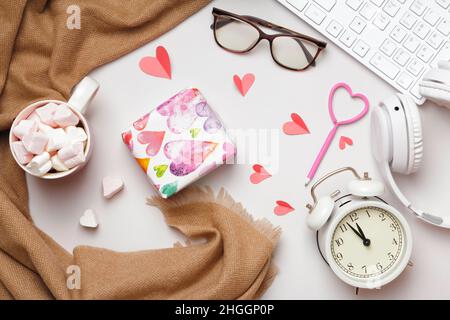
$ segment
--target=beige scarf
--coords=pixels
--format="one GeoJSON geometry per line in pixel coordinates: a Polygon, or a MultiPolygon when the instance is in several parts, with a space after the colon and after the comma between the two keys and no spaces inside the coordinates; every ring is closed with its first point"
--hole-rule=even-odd
{"type": "Polygon", "coordinates": [[[125,5],[122,0],[16,0],[0,2],[0,229],[0,299],[239,299],[251,299],[259,297],[269,285],[275,274],[271,259],[280,231],[272,228],[267,221],[254,222],[241,206],[237,204],[222,190],[216,198],[210,189],[190,188],[169,200],[151,199],[150,203],[161,209],[169,225],[181,231],[188,239],[205,238],[205,243],[158,250],[124,253],[84,246],[75,248],[72,256],[33,224],[28,209],[28,197],[24,174],[14,161],[8,148],[8,132],[13,119],[20,110],[33,101],[43,99],[67,100],[71,90],[88,72],[121,56],[161,35],[207,4],[208,0],[131,0],[125,5]],[[68,15],[66,11],[70,5],[78,5],[81,13],[81,29],[69,30],[66,26],[68,15]],[[72,265],[79,267],[81,289],[70,289],[67,284],[67,268],[72,265]]]}

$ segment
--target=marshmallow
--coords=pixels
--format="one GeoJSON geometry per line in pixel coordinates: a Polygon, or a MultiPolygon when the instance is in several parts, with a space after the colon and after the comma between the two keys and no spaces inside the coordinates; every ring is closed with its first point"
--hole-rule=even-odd
{"type": "Polygon", "coordinates": [[[54,129],[54,128],[45,124],[41,122],[39,122],[38,125],[38,130],[44,133],[46,133],[54,129]]]}
{"type": "Polygon", "coordinates": [[[69,144],[64,147],[58,151],[58,156],[63,162],[71,158],[76,156],[81,153],[84,154],[84,146],[82,142],[78,142],[70,144],[69,144]]]}
{"type": "Polygon", "coordinates": [[[69,126],[65,128],[65,132],[67,133],[68,140],[73,143],[78,142],[83,142],[87,140],[87,135],[84,129],[80,127],[70,126],[69,126]]]}
{"type": "Polygon", "coordinates": [[[33,156],[33,155],[26,150],[24,146],[22,141],[16,141],[11,144],[11,145],[16,158],[20,164],[26,164],[30,162],[32,160],[33,156]]]}
{"type": "Polygon", "coordinates": [[[48,141],[48,139],[47,135],[41,132],[32,132],[30,133],[25,135],[22,140],[24,146],[27,151],[34,154],[40,154],[44,151],[48,141]]]}
{"type": "Polygon", "coordinates": [[[35,111],[43,123],[53,127],[57,127],[56,123],[53,119],[53,117],[56,111],[61,107],[54,103],[50,103],[46,105],[38,108],[35,111]]]}
{"type": "Polygon", "coordinates": [[[26,135],[36,131],[38,126],[37,122],[33,120],[25,119],[27,120],[21,120],[13,129],[13,133],[17,138],[22,139],[26,135]]]}
{"type": "Polygon", "coordinates": [[[56,111],[53,116],[52,120],[59,126],[63,128],[70,126],[75,126],[78,124],[79,120],[78,116],[71,111],[67,106],[63,105],[61,105],[56,111]]]}
{"type": "Polygon", "coordinates": [[[122,190],[124,186],[124,183],[122,179],[118,177],[110,177],[108,176],[103,178],[102,184],[103,190],[103,196],[107,199],[109,199],[122,190]]]}
{"type": "Polygon", "coordinates": [[[44,152],[34,157],[27,166],[31,173],[38,176],[42,176],[44,175],[51,170],[52,166],[52,162],[50,160],[50,156],[48,152],[44,152]]]}
{"type": "Polygon", "coordinates": [[[76,142],[66,146],[58,151],[58,155],[59,159],[63,162],[66,167],[70,169],[79,165],[80,164],[85,162],[84,147],[84,146],[83,142],[76,142]]]}
{"type": "Polygon", "coordinates": [[[57,171],[61,172],[62,171],[66,171],[70,169],[61,161],[57,155],[55,155],[51,157],[52,167],[57,171]]]}
{"type": "Polygon", "coordinates": [[[27,118],[27,120],[33,120],[37,122],[35,123],[39,123],[37,124],[41,123],[41,119],[40,118],[36,112],[37,111],[33,111],[27,118]]]}
{"type": "Polygon", "coordinates": [[[99,224],[97,218],[93,209],[87,209],[84,213],[82,217],[81,215],[79,222],[81,226],[88,228],[97,228],[99,224]]]}
{"type": "Polygon", "coordinates": [[[47,132],[46,134],[48,138],[48,142],[46,147],[46,151],[50,152],[62,149],[68,142],[67,135],[63,128],[59,128],[57,129],[53,129],[47,132]]]}
{"type": "Polygon", "coordinates": [[[64,165],[70,169],[75,167],[85,162],[85,156],[83,152],[82,152],[73,157],[68,159],[64,161],[64,165]]]}

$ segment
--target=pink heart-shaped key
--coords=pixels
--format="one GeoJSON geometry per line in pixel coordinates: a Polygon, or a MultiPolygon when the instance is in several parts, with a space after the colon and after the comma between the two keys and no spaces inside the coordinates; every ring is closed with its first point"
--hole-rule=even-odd
{"type": "Polygon", "coordinates": [[[237,75],[234,75],[233,79],[236,86],[239,91],[242,95],[242,96],[246,96],[250,88],[251,88],[255,81],[255,75],[251,73],[248,73],[244,75],[242,79],[237,75]]]}
{"type": "Polygon", "coordinates": [[[162,46],[158,46],[156,50],[156,57],[145,57],[140,60],[139,65],[142,71],[150,75],[158,77],[163,78],[171,79],[171,64],[169,56],[167,50],[162,46]]]}
{"type": "Polygon", "coordinates": [[[360,93],[353,93],[352,89],[345,83],[338,83],[334,85],[330,92],[328,100],[328,106],[329,114],[334,126],[328,135],[312,166],[307,176],[305,186],[307,186],[314,176],[332,141],[336,133],[339,126],[353,123],[359,120],[365,116],[368,112],[369,108],[369,102],[368,98],[364,95],[360,93]],[[335,94],[338,89],[345,89],[352,99],[357,99],[363,101],[363,108],[359,113],[352,117],[348,119],[341,120],[337,120],[334,111],[334,107],[333,102],[335,94]]]}

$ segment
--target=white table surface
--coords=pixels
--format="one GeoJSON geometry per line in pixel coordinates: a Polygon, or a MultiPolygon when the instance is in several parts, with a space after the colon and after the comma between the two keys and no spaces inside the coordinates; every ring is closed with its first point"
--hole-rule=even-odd
{"type": "MultiPolygon", "coordinates": [[[[184,237],[167,226],[158,210],[145,204],[145,198],[154,193],[145,176],[128,153],[119,134],[139,117],[184,87],[195,86],[201,90],[228,127],[234,129],[280,129],[293,111],[299,113],[308,125],[312,135],[289,137],[279,132],[279,169],[273,177],[258,185],[250,184],[251,164],[222,167],[197,183],[212,186],[216,191],[222,186],[256,218],[265,218],[284,229],[274,259],[279,268],[279,274],[263,299],[407,299],[450,298],[450,235],[448,230],[436,228],[407,215],[414,236],[413,267],[406,270],[396,281],[380,290],[362,290],[357,297],[353,289],[340,281],[325,264],[317,252],[314,234],[305,227],[305,204],[309,201],[308,192],[303,186],[305,176],[330,127],[326,106],[327,94],[334,83],[345,80],[354,90],[366,93],[373,106],[395,90],[331,43],[319,60],[317,66],[304,73],[289,72],[277,66],[271,59],[267,43],[262,43],[248,55],[235,55],[224,51],[215,44],[209,25],[212,21],[211,10],[213,6],[238,13],[254,15],[316,37],[325,38],[273,0],[217,0],[168,33],[122,58],[90,73],[102,86],[87,115],[96,140],[93,155],[87,166],[78,175],[59,181],[45,181],[28,176],[31,212],[36,224],[69,251],[81,244],[125,251],[170,247],[184,237]],[[154,56],[157,45],[165,45],[172,60],[173,80],[152,77],[140,71],[138,63],[143,56],[154,56]],[[101,195],[101,179],[107,175],[120,175],[126,183],[125,190],[108,202],[101,195]],[[245,98],[238,93],[232,81],[233,74],[242,75],[249,72],[256,74],[256,83],[245,98]],[[95,208],[101,224],[98,230],[90,231],[79,226],[78,220],[86,208],[95,208]],[[275,216],[273,211],[275,200],[286,200],[297,210],[284,217],[275,216]]],[[[414,176],[398,177],[399,184],[408,196],[412,197],[417,205],[435,212],[449,212],[450,171],[447,166],[450,161],[450,112],[426,103],[421,109],[424,128],[425,158],[423,168],[414,176]]],[[[370,154],[370,121],[367,117],[358,124],[340,129],[340,134],[354,138],[354,146],[341,151],[335,140],[319,170],[319,175],[343,166],[350,165],[378,176],[377,168],[370,154]]],[[[388,194],[384,198],[401,209],[397,202],[388,194]]]]}

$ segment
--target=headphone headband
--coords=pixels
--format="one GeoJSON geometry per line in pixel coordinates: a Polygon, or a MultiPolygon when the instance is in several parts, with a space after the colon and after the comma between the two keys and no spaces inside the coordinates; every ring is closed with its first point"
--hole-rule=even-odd
{"type": "Polygon", "coordinates": [[[398,186],[393,176],[388,162],[384,161],[381,165],[382,174],[387,182],[388,185],[392,191],[403,205],[407,208],[414,214],[421,219],[431,224],[441,227],[446,228],[450,228],[450,217],[441,217],[431,214],[425,212],[413,206],[411,202],[405,196],[398,186]]]}

